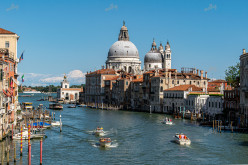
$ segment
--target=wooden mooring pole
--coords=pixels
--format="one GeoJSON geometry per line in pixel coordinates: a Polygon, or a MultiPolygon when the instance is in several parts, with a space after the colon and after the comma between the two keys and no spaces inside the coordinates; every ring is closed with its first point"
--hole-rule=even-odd
{"type": "Polygon", "coordinates": [[[14,143],[14,162],[16,162],[16,143],[14,143]]]}
{"type": "Polygon", "coordinates": [[[213,121],[213,133],[214,131],[214,119],[213,121]]]}
{"type": "Polygon", "coordinates": [[[31,165],[31,144],[29,144],[28,147],[28,165],[31,165]]]}
{"type": "Polygon", "coordinates": [[[23,145],[22,147],[22,139],[23,141],[22,137],[23,139],[22,134],[23,134],[22,129],[23,129],[21,125],[21,138],[20,151],[20,155],[22,158],[22,149],[23,145]]]}
{"type": "Polygon", "coordinates": [[[42,165],[42,139],[41,137],[40,144],[40,165],[42,165]]]}

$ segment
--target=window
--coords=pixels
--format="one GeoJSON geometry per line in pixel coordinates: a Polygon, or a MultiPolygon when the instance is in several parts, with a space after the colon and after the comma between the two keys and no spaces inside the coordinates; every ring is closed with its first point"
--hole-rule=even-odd
{"type": "Polygon", "coordinates": [[[5,44],[5,48],[9,48],[9,41],[6,41],[5,44]]]}
{"type": "Polygon", "coordinates": [[[191,80],[190,82],[190,86],[192,84],[191,80]]]}
{"type": "Polygon", "coordinates": [[[174,84],[174,80],[172,80],[172,84],[174,84]]]}
{"type": "Polygon", "coordinates": [[[128,81],[126,81],[126,85],[128,85],[128,81]]]}
{"type": "Polygon", "coordinates": [[[178,79],[177,84],[179,84],[179,80],[178,79]]]}
{"type": "Polygon", "coordinates": [[[151,68],[151,64],[149,64],[149,68],[151,68]]]}
{"type": "Polygon", "coordinates": [[[163,83],[163,80],[161,80],[161,83],[163,83]]]}
{"type": "Polygon", "coordinates": [[[65,85],[65,88],[67,88],[67,85],[65,85]]]}

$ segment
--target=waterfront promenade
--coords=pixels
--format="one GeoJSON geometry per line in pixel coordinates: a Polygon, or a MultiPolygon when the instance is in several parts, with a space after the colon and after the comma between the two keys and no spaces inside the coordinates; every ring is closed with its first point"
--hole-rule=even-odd
{"type": "MultiPolygon", "coordinates": [[[[217,133],[212,133],[212,128],[199,126],[196,122],[192,122],[188,120],[173,120],[176,125],[168,126],[160,123],[164,119],[165,115],[161,114],[152,114],[140,112],[114,111],[100,110],[81,107],[71,109],[64,105],[63,111],[56,111],[56,120],[59,120],[60,112],[62,116],[63,130],[60,134],[59,127],[54,127],[46,131],[47,138],[43,139],[43,164],[231,164],[238,163],[242,164],[248,162],[247,153],[248,155],[248,135],[244,134],[227,132],[217,133]],[[96,144],[98,142],[98,138],[92,135],[92,131],[98,126],[102,126],[108,133],[107,137],[110,137],[113,141],[114,145],[108,149],[99,148],[96,144]],[[175,133],[186,133],[193,143],[188,147],[176,145],[172,140],[175,133]]],[[[39,164],[39,140],[31,140],[32,148],[32,164],[39,164]]],[[[49,102],[46,101],[42,102],[35,101],[43,94],[35,94],[35,96],[28,98],[20,98],[19,102],[30,101],[36,106],[41,103],[48,106],[49,102]]],[[[23,151],[22,164],[27,164],[27,141],[23,142],[23,151]]],[[[16,164],[20,164],[19,150],[20,146],[19,141],[12,141],[10,147],[16,142],[18,160],[16,164]]],[[[13,164],[13,151],[10,155],[11,164],[13,164]]]]}

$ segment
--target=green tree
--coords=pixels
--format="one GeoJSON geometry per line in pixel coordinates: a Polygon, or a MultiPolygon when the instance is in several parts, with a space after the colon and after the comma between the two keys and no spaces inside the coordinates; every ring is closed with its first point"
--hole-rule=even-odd
{"type": "Polygon", "coordinates": [[[225,78],[229,85],[231,85],[233,87],[238,87],[240,82],[240,63],[238,62],[237,64],[233,66],[229,66],[227,70],[225,72],[225,76],[226,74],[225,78]]]}

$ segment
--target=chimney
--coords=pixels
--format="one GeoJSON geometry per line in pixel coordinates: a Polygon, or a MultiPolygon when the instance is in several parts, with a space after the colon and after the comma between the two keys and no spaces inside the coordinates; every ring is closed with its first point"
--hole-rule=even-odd
{"type": "Polygon", "coordinates": [[[246,54],[246,50],[244,48],[243,50],[243,54],[246,54]]]}
{"type": "Polygon", "coordinates": [[[197,75],[199,75],[199,69],[197,69],[197,75]]]}
{"type": "Polygon", "coordinates": [[[203,75],[204,71],[202,69],[200,72],[201,79],[203,79],[203,75]]]}
{"type": "Polygon", "coordinates": [[[205,72],[205,77],[207,80],[207,72],[205,72]]]}

